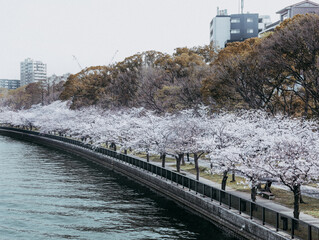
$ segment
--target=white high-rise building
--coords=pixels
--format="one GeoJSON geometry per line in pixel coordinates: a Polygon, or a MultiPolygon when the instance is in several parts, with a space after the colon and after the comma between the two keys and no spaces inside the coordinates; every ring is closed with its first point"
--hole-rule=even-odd
{"type": "Polygon", "coordinates": [[[220,48],[224,48],[228,40],[230,40],[230,17],[231,16],[227,15],[227,10],[221,10],[221,12],[218,8],[217,12],[217,16],[213,18],[213,19],[210,24],[210,41],[212,44],[213,42],[216,47],[220,48]]]}
{"type": "Polygon", "coordinates": [[[36,61],[29,58],[28,58],[21,62],[20,65],[20,72],[21,86],[27,85],[27,84],[35,82],[39,82],[46,81],[47,77],[47,65],[43,63],[40,61],[36,61]]]}

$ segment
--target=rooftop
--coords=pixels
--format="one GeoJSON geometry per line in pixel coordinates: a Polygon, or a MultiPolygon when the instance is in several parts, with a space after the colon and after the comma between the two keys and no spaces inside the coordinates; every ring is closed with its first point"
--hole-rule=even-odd
{"type": "Polygon", "coordinates": [[[294,7],[319,7],[319,4],[308,0],[307,0],[300,2],[286,7],[283,9],[275,13],[280,14],[281,14],[294,7]],[[306,4],[308,5],[305,5],[306,4]]]}

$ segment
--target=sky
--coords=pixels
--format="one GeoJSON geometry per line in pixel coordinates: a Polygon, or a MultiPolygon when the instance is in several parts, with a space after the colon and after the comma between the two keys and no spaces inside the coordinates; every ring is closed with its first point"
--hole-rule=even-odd
{"type": "MultiPolygon", "coordinates": [[[[54,74],[61,75],[65,73],[78,73],[81,69],[78,62],[82,68],[99,65],[106,65],[124,60],[124,58],[139,52],[154,50],[170,54],[178,47],[185,47],[201,46],[209,44],[209,24],[211,20],[217,13],[217,7],[228,10],[228,14],[236,14],[239,10],[239,0],[0,0],[0,79],[20,79],[20,62],[27,58],[39,60],[47,64],[48,76],[54,74]]],[[[255,13],[262,15],[270,15],[273,22],[279,19],[276,12],[285,7],[301,1],[302,0],[245,0],[244,7],[244,12],[255,13]]]]}

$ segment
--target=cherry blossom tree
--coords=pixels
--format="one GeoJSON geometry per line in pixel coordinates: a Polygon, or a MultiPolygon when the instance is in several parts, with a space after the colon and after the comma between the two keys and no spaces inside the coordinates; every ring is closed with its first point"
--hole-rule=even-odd
{"type": "Polygon", "coordinates": [[[304,184],[310,183],[319,179],[319,163],[318,140],[310,138],[306,139],[302,139],[297,142],[295,139],[282,139],[275,144],[272,149],[268,150],[264,160],[266,164],[266,169],[268,174],[276,178],[279,178],[281,182],[291,190],[294,196],[294,217],[298,219],[300,211],[299,209],[300,195],[300,187],[304,184]]]}
{"type": "Polygon", "coordinates": [[[176,161],[176,168],[177,172],[180,172],[180,168],[181,162],[184,156],[184,154],[188,152],[189,140],[188,142],[189,131],[188,124],[189,124],[187,116],[187,114],[182,114],[177,116],[176,117],[175,115],[173,119],[170,119],[169,126],[171,133],[169,139],[169,145],[170,153],[175,157],[176,161]]]}
{"type": "Polygon", "coordinates": [[[96,107],[91,107],[70,111],[68,102],[57,101],[47,106],[36,105],[27,110],[13,111],[7,108],[0,109],[0,123],[23,127],[35,128],[41,132],[65,134],[74,138],[81,139],[96,146],[110,142],[117,144],[124,150],[132,148],[136,151],[141,151],[160,155],[162,162],[162,167],[165,167],[165,158],[167,154],[171,154],[175,157],[177,171],[180,171],[181,159],[185,153],[193,153],[196,171],[196,179],[199,180],[199,157],[208,152],[213,166],[212,172],[223,174],[222,189],[226,189],[227,176],[229,171],[236,170],[250,182],[252,201],[256,200],[256,188],[259,181],[269,177],[286,185],[294,193],[294,217],[299,218],[300,189],[303,184],[318,181],[319,177],[319,147],[318,124],[312,121],[300,119],[293,119],[278,115],[271,116],[261,111],[253,111],[225,112],[209,114],[207,108],[201,107],[197,109],[185,110],[175,114],[157,115],[152,112],[141,109],[135,109],[107,110],[96,107]]]}
{"type": "Polygon", "coordinates": [[[166,156],[169,150],[169,139],[171,134],[173,133],[169,130],[171,130],[168,126],[170,122],[170,120],[172,116],[168,114],[164,115],[166,116],[156,116],[154,115],[149,117],[150,124],[149,133],[151,141],[151,152],[158,154],[159,152],[162,163],[162,166],[164,169],[165,165],[166,156]]]}
{"type": "MultiPolygon", "coordinates": [[[[149,162],[150,152],[153,145],[152,144],[153,139],[149,133],[152,127],[151,121],[149,116],[143,117],[138,119],[135,123],[136,124],[133,135],[133,139],[131,139],[131,144],[133,151],[138,152],[145,152],[146,156],[147,162],[149,162]]],[[[151,113],[145,113],[148,115],[151,113]]]]}
{"type": "Polygon", "coordinates": [[[208,141],[206,140],[210,138],[210,132],[207,131],[209,121],[208,108],[201,106],[197,109],[189,110],[185,110],[181,112],[180,117],[182,119],[180,125],[183,129],[183,142],[184,148],[186,153],[192,153],[194,157],[195,168],[196,172],[196,179],[199,180],[199,175],[200,171],[199,166],[199,160],[201,156],[210,151],[210,146],[208,141]]]}

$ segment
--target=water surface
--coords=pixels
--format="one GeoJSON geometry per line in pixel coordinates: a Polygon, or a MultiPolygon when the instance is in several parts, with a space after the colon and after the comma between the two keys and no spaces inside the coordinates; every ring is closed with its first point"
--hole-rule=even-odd
{"type": "Polygon", "coordinates": [[[233,239],[224,234],[212,224],[190,213],[176,204],[123,176],[101,168],[85,160],[59,151],[34,144],[13,139],[8,137],[0,136],[0,239],[134,239],[233,239]]]}

